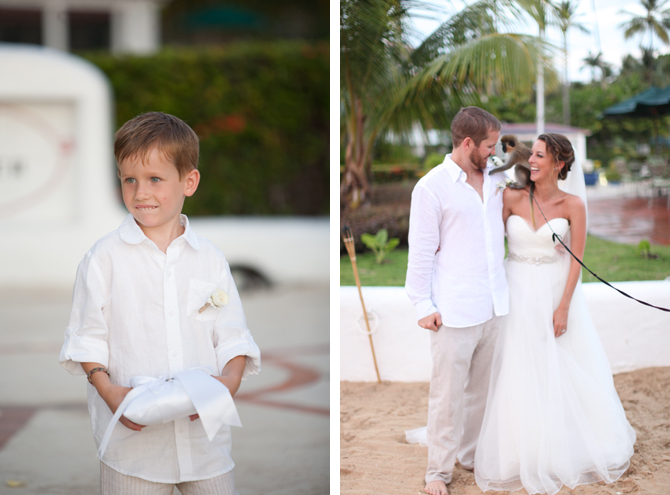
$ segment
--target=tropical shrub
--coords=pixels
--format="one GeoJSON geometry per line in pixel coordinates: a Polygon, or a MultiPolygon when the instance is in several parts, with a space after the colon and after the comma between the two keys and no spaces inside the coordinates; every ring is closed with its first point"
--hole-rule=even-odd
{"type": "Polygon", "coordinates": [[[116,128],[131,118],[148,111],[161,111],[176,115],[190,125],[201,138],[200,168],[202,179],[197,193],[185,203],[184,212],[191,215],[256,214],[324,215],[329,213],[329,47],[328,43],[276,42],[241,43],[209,48],[167,48],[153,56],[117,56],[106,53],[87,53],[82,55],[100,68],[110,80],[116,103],[116,128]]]}

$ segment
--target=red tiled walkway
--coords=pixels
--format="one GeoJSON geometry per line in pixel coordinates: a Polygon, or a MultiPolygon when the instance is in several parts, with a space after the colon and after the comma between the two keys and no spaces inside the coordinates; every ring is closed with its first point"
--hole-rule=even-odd
{"type": "Polygon", "coordinates": [[[636,244],[643,239],[647,239],[651,244],[662,245],[670,245],[670,211],[667,207],[667,198],[663,197],[656,198],[652,208],[648,208],[648,198],[635,198],[617,197],[619,198],[595,199],[588,201],[589,233],[602,238],[621,243],[636,244]]]}

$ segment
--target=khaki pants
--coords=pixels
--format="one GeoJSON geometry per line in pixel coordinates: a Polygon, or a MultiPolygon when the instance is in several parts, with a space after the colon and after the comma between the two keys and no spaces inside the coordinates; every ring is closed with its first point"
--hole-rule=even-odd
{"type": "Polygon", "coordinates": [[[428,466],[425,479],[426,483],[440,479],[446,483],[451,481],[453,469],[457,458],[464,468],[473,470],[476,445],[482,424],[486,403],[494,348],[502,317],[494,317],[485,323],[471,327],[457,328],[443,326],[436,332],[431,332],[431,351],[433,364],[430,389],[427,429],[428,455],[428,466]]]}
{"type": "Polygon", "coordinates": [[[100,482],[102,495],[173,495],[175,485],[183,495],[239,495],[234,486],[234,479],[232,471],[220,476],[211,479],[178,483],[174,484],[152,482],[143,479],[122,474],[118,472],[101,462],[100,464],[101,474],[100,482]]]}

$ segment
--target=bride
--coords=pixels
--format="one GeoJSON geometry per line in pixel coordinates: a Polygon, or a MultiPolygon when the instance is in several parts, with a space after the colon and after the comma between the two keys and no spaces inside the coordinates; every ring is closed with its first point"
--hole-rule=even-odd
{"type": "Polygon", "coordinates": [[[566,178],[574,160],[574,152],[568,139],[558,134],[542,134],[534,143],[530,160],[535,202],[531,208],[529,189],[515,190],[508,188],[504,191],[503,208],[509,251],[505,266],[510,293],[510,311],[499,334],[493,361],[487,406],[475,456],[475,480],[482,490],[516,490],[525,488],[529,494],[541,493],[556,494],[564,484],[569,487],[598,481],[613,482],[628,469],[636,434],[628,422],[614,386],[610,367],[588,312],[580,283],[581,266],[563,249],[556,249],[551,234],[558,234],[577,257],[582,258],[586,239],[586,206],[580,197],[559,190],[558,181],[566,178]]]}

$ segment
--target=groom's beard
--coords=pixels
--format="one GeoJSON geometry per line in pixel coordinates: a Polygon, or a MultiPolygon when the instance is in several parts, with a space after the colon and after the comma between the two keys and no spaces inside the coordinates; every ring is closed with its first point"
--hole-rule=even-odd
{"type": "Polygon", "coordinates": [[[487,167],[487,162],[488,156],[484,157],[481,155],[478,148],[474,148],[470,154],[469,158],[472,164],[477,168],[484,171],[487,167]]]}

